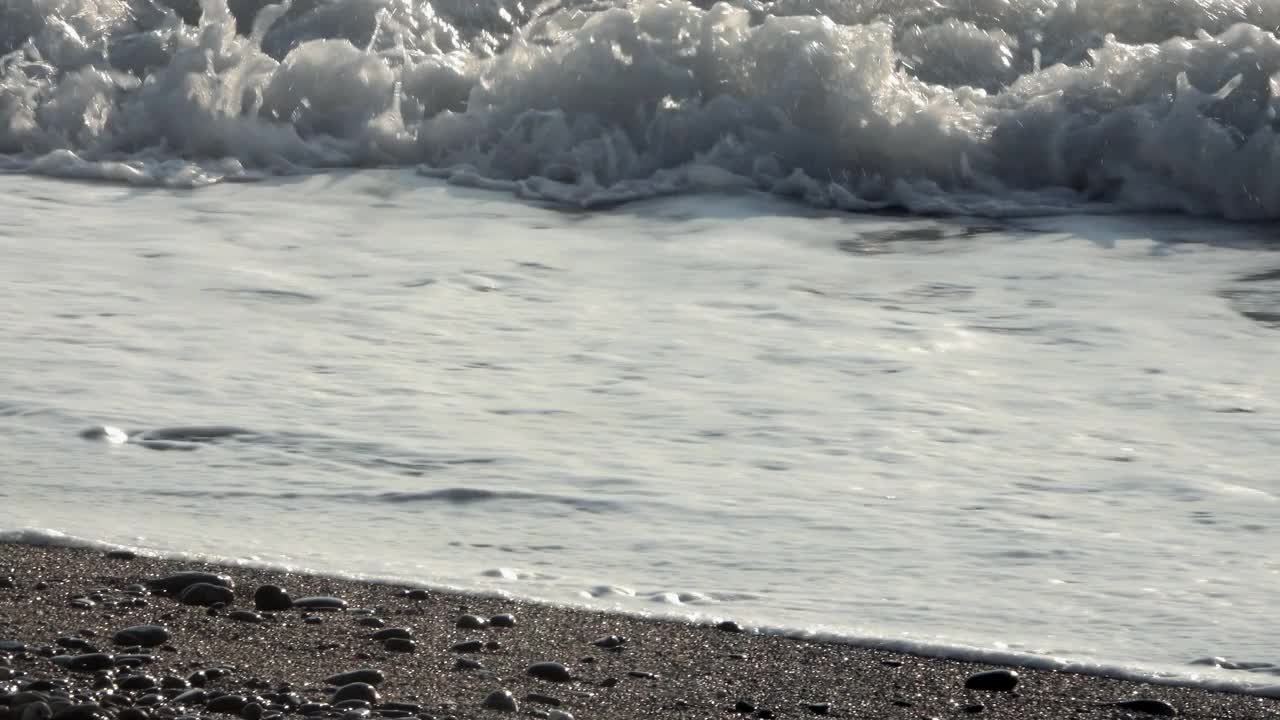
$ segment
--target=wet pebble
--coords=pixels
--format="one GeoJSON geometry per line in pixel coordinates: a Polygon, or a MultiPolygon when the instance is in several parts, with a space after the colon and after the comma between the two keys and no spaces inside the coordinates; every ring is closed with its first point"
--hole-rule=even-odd
{"type": "Polygon", "coordinates": [[[259,623],[263,622],[263,616],[256,612],[242,609],[230,612],[227,617],[236,621],[252,623],[259,623]]]}
{"type": "Polygon", "coordinates": [[[210,712],[230,714],[234,714],[238,715],[248,703],[247,698],[240,695],[228,694],[215,697],[207,700],[206,707],[210,712]]]}
{"type": "Polygon", "coordinates": [[[831,705],[828,703],[807,703],[804,707],[810,712],[816,715],[829,715],[831,710],[831,705]]]}
{"type": "Polygon", "coordinates": [[[517,712],[520,708],[515,698],[509,691],[503,690],[496,690],[487,695],[482,703],[483,707],[490,709],[506,712],[517,712]]]}
{"type": "Polygon", "coordinates": [[[408,653],[412,653],[416,652],[417,646],[416,642],[410,639],[399,637],[387,638],[383,643],[384,649],[390,652],[408,653]]]}
{"type": "Polygon", "coordinates": [[[262,705],[256,702],[250,702],[241,709],[240,715],[243,720],[260,720],[264,712],[262,705]]]}
{"type": "Polygon", "coordinates": [[[234,583],[230,577],[225,575],[200,571],[182,571],[149,581],[148,585],[154,591],[170,595],[179,595],[185,590],[193,585],[202,584],[214,585],[234,589],[234,583]]]}
{"type": "Polygon", "coordinates": [[[137,555],[134,551],[121,549],[107,551],[104,556],[109,559],[124,560],[131,560],[136,559],[137,555]]]}
{"type": "Polygon", "coordinates": [[[329,685],[338,686],[344,686],[353,683],[364,683],[370,685],[378,685],[386,679],[382,671],[370,668],[360,668],[335,674],[326,678],[324,682],[329,685]]]}
{"type": "Polygon", "coordinates": [[[281,587],[269,584],[260,586],[255,590],[254,597],[255,608],[260,611],[274,612],[288,610],[293,606],[293,602],[288,593],[281,587]]]}
{"type": "Polygon", "coordinates": [[[230,588],[216,584],[200,582],[187,586],[178,596],[179,602],[186,605],[201,606],[228,605],[234,601],[234,593],[230,588]]]}
{"type": "Polygon", "coordinates": [[[97,649],[85,639],[72,637],[60,637],[55,640],[55,644],[61,647],[84,652],[97,652],[97,649]]]}
{"type": "Polygon", "coordinates": [[[716,629],[726,632],[733,633],[742,633],[742,627],[737,622],[730,620],[726,620],[720,622],[715,625],[716,629]]]}
{"type": "Polygon", "coordinates": [[[488,622],[491,627],[509,628],[514,627],[516,623],[516,619],[514,615],[509,613],[503,613],[491,617],[488,622]]]}
{"type": "Polygon", "coordinates": [[[157,687],[157,682],[153,677],[143,674],[121,677],[117,682],[117,686],[121,689],[130,691],[147,690],[157,687]]]}
{"type": "Polygon", "coordinates": [[[372,634],[372,639],[380,641],[393,638],[412,639],[412,634],[408,629],[402,628],[385,628],[372,634]]]}
{"type": "Polygon", "coordinates": [[[410,589],[405,592],[405,596],[409,599],[414,600],[425,600],[429,597],[427,589],[410,589]]]}
{"type": "Polygon", "coordinates": [[[365,627],[378,628],[385,627],[386,623],[384,620],[376,617],[363,617],[358,620],[358,625],[365,627]]]}
{"type": "Polygon", "coordinates": [[[551,661],[536,663],[528,667],[526,671],[528,675],[549,682],[569,682],[574,678],[567,667],[560,663],[551,661]]]}
{"type": "Polygon", "coordinates": [[[736,701],[733,707],[733,711],[744,714],[754,713],[757,707],[752,703],[746,700],[741,700],[736,701]]]}
{"type": "Polygon", "coordinates": [[[115,666],[116,660],[112,655],[101,653],[92,653],[68,657],[65,667],[69,670],[83,672],[93,672],[115,666]]]}
{"type": "Polygon", "coordinates": [[[14,578],[11,576],[0,576],[0,589],[13,589],[16,585],[14,578]]]}
{"type": "Polygon", "coordinates": [[[1173,717],[1178,714],[1176,709],[1168,703],[1160,700],[1140,698],[1116,702],[1112,704],[1116,707],[1162,717],[1173,717]]]}
{"type": "Polygon", "coordinates": [[[626,644],[627,640],[623,637],[615,635],[609,635],[593,641],[593,644],[599,647],[607,649],[612,649],[620,647],[626,644]]]}
{"type": "Polygon", "coordinates": [[[151,720],[151,715],[147,710],[139,708],[126,708],[121,710],[117,716],[117,720],[151,720]]]}
{"type": "Polygon", "coordinates": [[[86,598],[77,598],[69,601],[67,606],[77,609],[91,609],[96,606],[96,603],[86,598]]]}
{"type": "Polygon", "coordinates": [[[1012,692],[1019,682],[1018,674],[1014,671],[1003,669],[998,669],[974,674],[967,678],[964,685],[967,689],[984,691],[1007,692],[1012,692]]]}
{"type": "Polygon", "coordinates": [[[480,661],[469,658],[458,658],[455,662],[454,669],[463,671],[472,670],[479,670],[484,668],[484,666],[480,661]]]}
{"type": "Polygon", "coordinates": [[[306,610],[317,610],[334,611],[346,609],[349,606],[347,602],[336,597],[324,596],[316,596],[312,597],[306,597],[293,601],[293,607],[306,610]]]}
{"type": "Polygon", "coordinates": [[[54,720],[108,720],[110,717],[106,711],[99,705],[95,703],[86,703],[82,704],[69,705],[54,712],[53,716],[54,720]]]}
{"type": "Polygon", "coordinates": [[[484,644],[481,640],[460,641],[451,646],[452,651],[460,653],[473,653],[480,652],[484,649],[484,644]]]}
{"type": "Polygon", "coordinates": [[[529,702],[543,704],[553,706],[559,706],[563,704],[559,698],[535,692],[527,694],[524,699],[529,702]]]}
{"type": "MultiPolygon", "coordinates": [[[[37,700],[33,702],[25,703],[20,716],[20,720],[48,720],[52,717],[53,712],[49,705],[45,702],[37,700]]],[[[14,704],[10,707],[15,707],[18,705],[14,704]]]]}
{"type": "Polygon", "coordinates": [[[456,627],[463,629],[484,629],[488,624],[486,620],[475,615],[466,614],[459,617],[456,622],[456,627]]]}
{"type": "Polygon", "coordinates": [[[162,645],[170,640],[170,633],[165,627],[157,625],[135,625],[120,630],[113,635],[113,643],[117,645],[148,647],[154,647],[162,645]]]}
{"type": "Polygon", "coordinates": [[[573,715],[565,711],[559,710],[551,710],[547,716],[547,720],[574,720],[573,715]]]}
{"type": "Polygon", "coordinates": [[[331,696],[330,702],[336,704],[351,700],[357,700],[371,704],[377,704],[381,699],[379,693],[373,685],[363,682],[350,682],[338,688],[331,696]]]}

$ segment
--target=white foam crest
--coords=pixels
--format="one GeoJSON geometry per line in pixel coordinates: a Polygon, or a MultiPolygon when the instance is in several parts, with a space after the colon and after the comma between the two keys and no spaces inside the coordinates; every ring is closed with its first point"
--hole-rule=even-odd
{"type": "Polygon", "coordinates": [[[734,0],[707,7],[671,0],[570,1],[533,7],[514,1],[298,0],[275,6],[260,0],[132,0],[23,0],[0,7],[0,150],[6,167],[48,174],[184,187],[320,168],[411,165],[466,185],[514,191],[524,197],[589,207],[676,193],[744,188],[762,189],[823,207],[857,210],[900,207],[918,212],[1017,215],[1104,210],[1169,210],[1236,219],[1280,218],[1280,39],[1280,5],[1262,0],[983,0],[969,3],[734,0]]]}
{"type": "MultiPolygon", "coordinates": [[[[1207,668],[1204,672],[1183,668],[1109,662],[1090,658],[1069,658],[971,646],[966,644],[860,634],[821,628],[802,628],[742,623],[747,632],[842,644],[931,657],[1068,672],[1168,685],[1204,688],[1210,690],[1280,698],[1280,684],[1254,679],[1249,675],[1275,667],[1266,663],[1233,662],[1220,658],[1207,658],[1194,661],[1193,666],[1207,668]],[[1229,674],[1214,674],[1212,670],[1224,670],[1237,669],[1229,674]]],[[[474,596],[533,601],[551,605],[680,622],[708,623],[727,619],[721,615],[690,609],[651,611],[611,605],[604,607],[584,600],[614,597],[633,597],[637,594],[628,588],[602,585],[581,593],[584,603],[556,601],[494,588],[479,590],[438,583],[426,583],[406,577],[318,569],[291,563],[183,552],[93,540],[49,529],[23,528],[0,531],[0,543],[110,550],[132,550],[145,557],[215,563],[227,566],[296,573],[354,581],[402,584],[474,596]]],[[[686,608],[686,603],[710,599],[699,592],[658,592],[649,596],[658,607],[686,608]]]]}

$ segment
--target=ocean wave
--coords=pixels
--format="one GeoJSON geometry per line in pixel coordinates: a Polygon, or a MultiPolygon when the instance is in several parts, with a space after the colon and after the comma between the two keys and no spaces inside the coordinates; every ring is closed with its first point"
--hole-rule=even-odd
{"type": "Polygon", "coordinates": [[[1280,6],[1268,0],[984,0],[962,3],[801,0],[697,2],[670,0],[565,0],[534,5],[510,0],[287,0],[12,0],[0,8],[0,169],[186,188],[340,167],[419,166],[424,173],[548,202],[595,208],[665,194],[748,188],[788,196],[816,206],[856,210],[899,208],[921,213],[1003,216],[1086,211],[1174,211],[1245,221],[1280,218],[1280,39],[1280,6]]]}

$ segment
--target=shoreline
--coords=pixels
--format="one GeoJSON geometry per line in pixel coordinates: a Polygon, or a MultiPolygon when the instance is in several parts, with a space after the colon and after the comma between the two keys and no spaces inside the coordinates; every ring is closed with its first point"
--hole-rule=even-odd
{"type": "MultiPolygon", "coordinates": [[[[141,556],[118,558],[96,549],[0,543],[0,677],[26,672],[17,681],[70,675],[46,655],[69,652],[56,643],[112,652],[112,633],[137,624],[162,624],[172,636],[143,670],[156,677],[171,675],[175,682],[202,668],[235,668],[213,685],[247,697],[287,683],[311,703],[329,698],[324,679],[335,673],[361,668],[378,668],[387,680],[378,686],[383,700],[414,705],[412,712],[374,705],[373,717],[466,718],[504,717],[504,713],[482,706],[491,692],[510,691],[525,717],[529,711],[569,713],[578,718],[815,717],[910,719],[969,717],[1033,720],[1040,718],[1142,718],[1172,712],[1180,717],[1228,719],[1280,718],[1280,699],[1068,672],[938,658],[779,635],[735,632],[714,626],[433,590],[406,596],[407,586],[141,556]],[[187,568],[231,575],[235,584],[233,603],[211,615],[206,607],[181,604],[169,596],[139,594],[136,585],[187,568]],[[336,612],[288,610],[251,616],[255,589],[268,583],[284,587],[293,597],[332,596],[348,602],[348,609],[336,612]],[[412,637],[412,653],[370,639],[379,620],[388,628],[405,628],[412,637]],[[557,683],[529,675],[528,668],[542,662],[560,662],[573,679],[557,683]],[[1013,691],[965,688],[974,675],[995,670],[996,685],[1017,674],[1013,691]],[[489,617],[514,615],[512,627],[459,628],[459,616],[489,617]],[[27,652],[4,652],[4,640],[31,646],[27,652]],[[611,635],[626,638],[617,648],[596,644],[611,635]]],[[[182,717],[162,695],[150,717],[182,717]]],[[[4,704],[5,682],[0,681],[0,720],[14,712],[4,704]]],[[[115,706],[105,715],[126,720],[124,710],[115,706]]],[[[182,708],[184,714],[210,714],[207,708],[182,708]]],[[[69,673],[84,687],[92,675],[69,673]]]]}

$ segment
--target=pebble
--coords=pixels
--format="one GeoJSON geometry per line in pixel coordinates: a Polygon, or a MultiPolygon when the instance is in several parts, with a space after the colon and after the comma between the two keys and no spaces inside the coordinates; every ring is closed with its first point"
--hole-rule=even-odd
{"type": "Polygon", "coordinates": [[[375,628],[381,628],[385,627],[386,623],[384,620],[376,617],[363,617],[358,620],[358,624],[361,626],[375,628]]]}
{"type": "Polygon", "coordinates": [[[607,649],[612,649],[620,647],[626,644],[627,642],[626,638],[615,635],[609,635],[593,641],[593,644],[599,647],[607,649]]]}
{"type": "Polygon", "coordinates": [[[383,645],[384,649],[390,652],[411,653],[416,652],[417,645],[416,642],[410,639],[399,637],[392,637],[384,641],[383,645]]]}
{"type": "Polygon", "coordinates": [[[565,711],[559,710],[553,710],[548,713],[547,720],[574,720],[573,715],[565,711]]]}
{"type": "Polygon", "coordinates": [[[375,640],[381,641],[393,638],[412,639],[412,634],[408,629],[402,628],[385,628],[374,633],[371,637],[375,640]]]}
{"type": "Polygon", "coordinates": [[[1012,692],[1020,680],[1016,672],[1004,669],[998,669],[977,673],[968,677],[964,684],[965,688],[973,690],[1004,692],[1012,692]]]}
{"type": "Polygon", "coordinates": [[[350,682],[339,687],[331,696],[330,703],[335,704],[350,700],[358,700],[371,704],[377,704],[381,699],[379,693],[373,685],[363,682],[350,682]]]}
{"type": "Polygon", "coordinates": [[[97,649],[90,643],[82,638],[68,637],[60,637],[55,640],[55,644],[61,647],[86,652],[97,652],[97,649]]]}
{"type": "Polygon", "coordinates": [[[370,668],[360,668],[335,674],[325,678],[324,682],[328,685],[337,686],[344,686],[353,683],[364,683],[370,685],[377,685],[385,681],[385,676],[382,671],[370,668]]]}
{"type": "Polygon", "coordinates": [[[509,691],[503,690],[496,690],[487,695],[482,703],[483,707],[505,712],[517,712],[520,708],[515,698],[509,691]]]}
{"type": "Polygon", "coordinates": [[[742,627],[737,622],[730,620],[726,620],[720,622],[715,625],[716,629],[726,632],[735,633],[742,633],[742,627]]]}
{"type": "Polygon", "coordinates": [[[427,589],[413,589],[406,591],[405,596],[412,600],[425,600],[429,597],[427,589]]]}
{"type": "Polygon", "coordinates": [[[219,603],[230,604],[234,599],[234,592],[226,586],[209,583],[199,582],[187,586],[178,596],[178,601],[185,605],[204,606],[212,606],[219,603]]]}
{"type": "Polygon", "coordinates": [[[261,623],[264,619],[262,615],[253,611],[240,609],[233,611],[228,614],[228,618],[238,621],[253,623],[261,623]]]}
{"type": "Polygon", "coordinates": [[[324,622],[322,618],[315,616],[308,616],[303,618],[303,622],[306,624],[315,625],[321,624],[324,622]]]}
{"type": "Polygon", "coordinates": [[[154,647],[162,645],[170,640],[170,633],[165,627],[157,625],[135,625],[123,629],[115,633],[113,637],[113,644],[120,645],[150,647],[154,647]]]}
{"type": "Polygon", "coordinates": [[[489,619],[490,626],[495,627],[507,628],[514,627],[516,623],[516,619],[514,615],[509,613],[495,615],[489,619]]]}
{"type": "Polygon", "coordinates": [[[215,585],[233,589],[235,584],[229,576],[201,571],[182,571],[149,581],[148,585],[154,590],[164,594],[173,595],[178,595],[192,585],[201,584],[215,585]]]}
{"type": "Polygon", "coordinates": [[[134,551],[128,550],[118,549],[105,552],[105,557],[110,559],[125,560],[131,560],[136,559],[137,555],[134,551]]]}
{"type": "Polygon", "coordinates": [[[629,671],[627,674],[632,677],[642,679],[657,679],[658,675],[652,672],[638,671],[629,671]]]}
{"type": "Polygon", "coordinates": [[[133,691],[144,690],[149,690],[157,687],[157,682],[153,677],[143,674],[127,676],[119,679],[117,684],[120,689],[133,691]]]}
{"type": "Polygon", "coordinates": [[[1140,698],[1138,699],[1126,700],[1113,703],[1114,706],[1128,710],[1166,717],[1173,717],[1178,714],[1176,709],[1168,703],[1160,700],[1140,698]]]}
{"type": "Polygon", "coordinates": [[[104,669],[114,667],[116,660],[112,655],[101,653],[92,653],[75,656],[71,656],[66,662],[66,666],[69,670],[83,672],[93,672],[104,669]]]}
{"type": "Polygon", "coordinates": [[[20,720],[49,720],[52,716],[53,712],[49,705],[42,701],[36,701],[25,704],[21,713],[20,720]]]}
{"type": "Polygon", "coordinates": [[[117,720],[150,720],[151,716],[147,710],[139,708],[124,708],[117,716],[117,720]]]}
{"type": "Polygon", "coordinates": [[[735,704],[733,708],[734,711],[739,713],[748,714],[756,711],[756,706],[752,703],[748,701],[739,699],[735,704]]]}
{"type": "Polygon", "coordinates": [[[11,589],[15,587],[15,581],[13,577],[9,576],[0,576],[0,589],[11,589]]]}
{"type": "Polygon", "coordinates": [[[215,697],[207,701],[206,707],[210,712],[232,714],[238,715],[248,703],[247,698],[240,695],[228,694],[215,697]]]}
{"type": "Polygon", "coordinates": [[[539,693],[529,693],[524,698],[526,701],[531,702],[554,706],[559,706],[563,704],[559,698],[539,693]]]}
{"type": "Polygon", "coordinates": [[[484,619],[474,615],[467,614],[459,617],[456,622],[456,627],[463,629],[482,629],[488,626],[488,622],[484,619]]]}
{"type": "Polygon", "coordinates": [[[484,668],[484,666],[480,661],[468,658],[459,658],[455,661],[454,670],[479,670],[484,668]]]}
{"type": "Polygon", "coordinates": [[[185,691],[172,698],[172,702],[177,705],[181,705],[190,704],[194,705],[199,704],[204,704],[207,698],[207,694],[203,689],[196,688],[185,691]]]}
{"type": "Polygon", "coordinates": [[[526,671],[528,675],[549,682],[568,682],[574,679],[567,667],[560,663],[556,662],[540,662],[528,667],[526,671]]]}
{"type": "Polygon", "coordinates": [[[92,609],[97,604],[86,598],[78,598],[69,601],[67,606],[78,609],[92,609]]]}
{"type": "Polygon", "coordinates": [[[110,716],[106,712],[101,706],[95,703],[86,703],[82,704],[69,705],[54,712],[53,716],[54,720],[108,720],[110,716]]]}
{"type": "Polygon", "coordinates": [[[812,713],[818,715],[829,715],[831,710],[831,705],[828,703],[808,703],[804,707],[812,713]]]}
{"type": "Polygon", "coordinates": [[[484,648],[484,643],[479,640],[472,640],[470,641],[462,641],[454,644],[451,648],[454,652],[465,653],[472,653],[479,652],[484,648]]]}
{"type": "Polygon", "coordinates": [[[326,596],[318,596],[301,598],[293,602],[293,607],[302,609],[313,610],[326,610],[333,611],[346,609],[349,606],[347,602],[338,598],[326,596]]]}
{"type": "Polygon", "coordinates": [[[260,586],[256,590],[254,596],[254,605],[257,610],[271,612],[287,610],[293,606],[293,602],[287,592],[279,586],[269,584],[260,586]]]}
{"type": "Polygon", "coordinates": [[[250,702],[241,709],[240,715],[243,720],[260,720],[263,714],[263,709],[262,705],[256,702],[250,702]]]}

